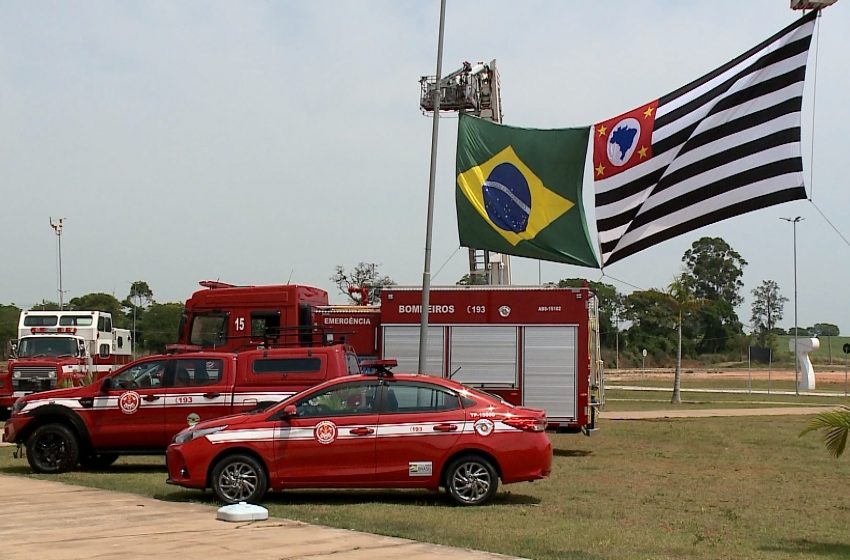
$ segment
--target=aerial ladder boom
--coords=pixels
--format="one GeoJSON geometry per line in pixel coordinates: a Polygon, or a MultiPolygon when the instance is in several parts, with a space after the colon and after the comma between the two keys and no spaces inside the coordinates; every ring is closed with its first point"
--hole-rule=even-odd
{"type": "MultiPolygon", "coordinates": [[[[420,107],[423,112],[430,113],[434,111],[435,95],[440,94],[440,111],[463,112],[498,123],[502,123],[502,118],[499,77],[495,59],[489,63],[479,62],[472,64],[464,61],[462,67],[442,78],[438,83],[435,76],[423,76],[420,80],[421,89],[420,107]]],[[[507,285],[511,284],[509,256],[482,249],[469,248],[469,284],[507,285]]]]}

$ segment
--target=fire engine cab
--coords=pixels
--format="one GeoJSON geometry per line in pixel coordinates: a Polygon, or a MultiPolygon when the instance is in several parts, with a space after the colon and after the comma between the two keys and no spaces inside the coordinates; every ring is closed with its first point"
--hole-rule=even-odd
{"type": "Polygon", "coordinates": [[[132,343],[129,329],[113,328],[111,314],[99,311],[23,311],[20,315],[17,340],[12,344],[13,356],[8,365],[8,372],[0,375],[0,410],[9,409],[17,398],[26,394],[67,386],[79,386],[118,365],[128,363],[132,354],[132,343]]]}

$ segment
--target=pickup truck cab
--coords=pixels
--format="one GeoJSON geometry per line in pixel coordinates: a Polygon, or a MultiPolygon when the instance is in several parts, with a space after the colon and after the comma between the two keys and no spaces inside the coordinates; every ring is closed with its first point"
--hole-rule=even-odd
{"type": "Polygon", "coordinates": [[[103,468],[115,461],[119,455],[163,454],[175,434],[197,422],[271,405],[300,391],[335,377],[360,373],[356,355],[350,347],[339,344],[330,346],[258,349],[238,353],[206,352],[151,356],[135,361],[87,386],[39,392],[17,399],[4,429],[4,441],[26,448],[26,457],[32,469],[39,473],[58,473],[73,469],[79,464],[86,468],[103,468]]]}

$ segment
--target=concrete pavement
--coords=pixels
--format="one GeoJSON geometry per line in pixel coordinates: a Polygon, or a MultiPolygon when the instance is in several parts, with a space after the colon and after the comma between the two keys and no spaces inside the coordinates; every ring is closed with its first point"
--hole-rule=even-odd
{"type": "Polygon", "coordinates": [[[232,523],[216,520],[216,507],[199,504],[166,502],[130,494],[75,486],[56,482],[0,474],[0,493],[4,498],[4,506],[0,512],[0,558],[7,560],[90,560],[164,558],[187,560],[215,560],[219,558],[249,558],[253,560],[346,559],[388,560],[392,559],[421,560],[437,558],[449,560],[504,560],[512,557],[465,549],[460,549],[274,518],[258,522],[232,523]]]}

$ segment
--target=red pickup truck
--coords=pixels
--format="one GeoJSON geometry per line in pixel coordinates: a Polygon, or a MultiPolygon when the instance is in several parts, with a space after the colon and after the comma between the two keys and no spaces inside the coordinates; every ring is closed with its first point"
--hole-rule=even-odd
{"type": "Polygon", "coordinates": [[[17,399],[4,429],[4,441],[26,448],[26,457],[33,471],[40,473],[57,473],[74,469],[78,463],[85,468],[104,468],[113,463],[119,455],[163,454],[176,433],[198,422],[273,404],[297,392],[334,377],[360,373],[357,358],[351,347],[339,344],[319,347],[279,348],[251,350],[239,353],[205,352],[152,356],[135,361],[87,386],[34,393],[17,399]]]}

